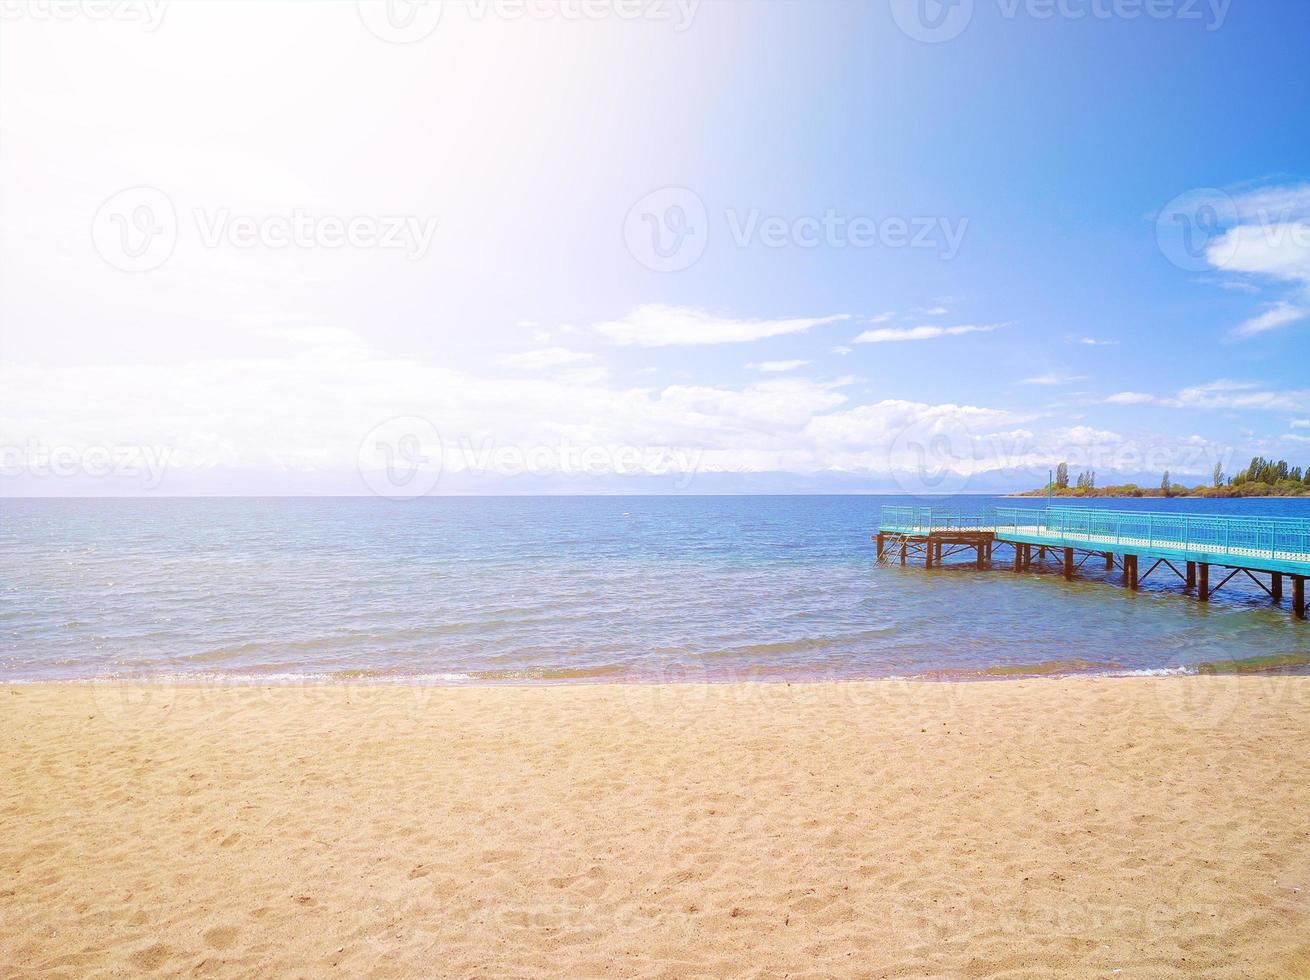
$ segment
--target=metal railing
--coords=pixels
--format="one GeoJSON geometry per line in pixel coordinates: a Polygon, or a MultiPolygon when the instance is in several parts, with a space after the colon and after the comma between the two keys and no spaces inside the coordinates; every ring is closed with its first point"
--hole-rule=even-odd
{"type": "Polygon", "coordinates": [[[880,517],[880,529],[913,532],[957,530],[991,530],[995,523],[995,508],[986,507],[971,511],[966,511],[949,508],[902,506],[882,506],[880,517]]]}
{"type": "Polygon", "coordinates": [[[1008,529],[1062,539],[1082,539],[1102,544],[1193,554],[1199,557],[1263,557],[1310,561],[1310,519],[1270,517],[1247,515],[1198,515],[1075,507],[1052,507],[1042,510],[1019,508],[996,508],[996,528],[999,533],[1008,529]]]}

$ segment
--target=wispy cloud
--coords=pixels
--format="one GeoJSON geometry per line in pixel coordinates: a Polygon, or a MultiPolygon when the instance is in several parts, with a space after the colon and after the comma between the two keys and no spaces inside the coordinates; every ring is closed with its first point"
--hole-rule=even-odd
{"type": "Polygon", "coordinates": [[[1310,309],[1283,300],[1274,304],[1264,312],[1247,320],[1232,331],[1239,336],[1250,336],[1276,329],[1303,319],[1310,315],[1310,309]]]}
{"type": "Polygon", "coordinates": [[[1231,210],[1235,212],[1234,225],[1208,243],[1206,255],[1211,265],[1222,272],[1293,286],[1294,292],[1233,329],[1232,336],[1251,337],[1291,324],[1310,316],[1310,183],[1292,185],[1260,188],[1231,198],[1231,210]]]}
{"type": "Polygon", "coordinates": [[[639,307],[621,319],[596,323],[594,330],[615,343],[630,346],[653,347],[704,345],[749,342],[777,336],[805,332],[813,327],[849,319],[848,314],[782,319],[740,319],[718,316],[697,308],[653,304],[639,307]]]}
{"type": "Polygon", "coordinates": [[[1113,340],[1106,340],[1086,336],[1077,338],[1077,343],[1088,346],[1115,346],[1119,344],[1119,341],[1113,340]]]}
{"type": "Polygon", "coordinates": [[[780,373],[794,371],[809,365],[812,361],[806,360],[778,360],[774,361],[754,362],[747,364],[747,368],[763,372],[774,373],[780,373]]]}
{"type": "Polygon", "coordinates": [[[1021,384],[1040,386],[1057,386],[1085,379],[1085,376],[1074,375],[1053,371],[1029,377],[1022,380],[1021,384]]]}
{"type": "Polygon", "coordinates": [[[1310,410],[1310,389],[1276,390],[1267,388],[1256,382],[1245,382],[1226,379],[1218,379],[1212,382],[1183,389],[1174,397],[1162,400],[1162,404],[1182,408],[1261,410],[1297,412],[1310,410]]]}
{"type": "Polygon", "coordinates": [[[507,367],[530,371],[538,371],[556,368],[584,365],[595,365],[601,360],[596,354],[557,347],[518,352],[500,358],[500,363],[507,367]]]}
{"type": "Polygon", "coordinates": [[[1105,400],[1108,404],[1123,405],[1133,405],[1150,403],[1156,400],[1155,396],[1151,394],[1131,391],[1124,391],[1108,396],[1105,400]]]}
{"type": "Polygon", "coordinates": [[[929,340],[947,336],[989,332],[999,329],[1003,324],[990,324],[988,325],[963,325],[947,327],[928,325],[900,328],[881,328],[865,331],[854,338],[854,343],[874,343],[929,340]]]}

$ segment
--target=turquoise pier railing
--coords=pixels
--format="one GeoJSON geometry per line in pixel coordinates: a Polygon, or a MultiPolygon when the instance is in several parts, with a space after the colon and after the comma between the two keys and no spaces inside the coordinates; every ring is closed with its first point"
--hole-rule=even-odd
{"type": "Polygon", "coordinates": [[[999,539],[1017,535],[1077,546],[1105,546],[1105,550],[1168,556],[1215,563],[1227,561],[1242,564],[1257,560],[1262,568],[1285,566],[1287,571],[1302,572],[1310,565],[1310,519],[1265,517],[1246,515],[1204,515],[1073,507],[1052,507],[1041,510],[1026,508],[996,508],[994,529],[999,539]]]}
{"type": "Polygon", "coordinates": [[[918,507],[911,506],[882,506],[880,516],[880,530],[903,533],[922,533],[930,531],[965,530],[992,531],[995,524],[995,508],[981,508],[971,511],[965,508],[918,507]]]}
{"type": "Polygon", "coordinates": [[[885,531],[912,535],[948,531],[993,531],[998,540],[1018,539],[1034,543],[1178,558],[1214,563],[1231,563],[1301,574],[1310,572],[1310,518],[1289,518],[1242,515],[1205,515],[1077,507],[930,507],[888,506],[881,508],[880,529],[885,531]]]}

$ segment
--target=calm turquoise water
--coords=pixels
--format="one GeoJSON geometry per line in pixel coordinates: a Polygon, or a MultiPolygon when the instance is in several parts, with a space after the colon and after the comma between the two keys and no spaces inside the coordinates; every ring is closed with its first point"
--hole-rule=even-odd
{"type": "MultiPolygon", "coordinates": [[[[1135,595],[1089,564],[1073,584],[1052,573],[979,572],[963,565],[934,571],[875,565],[870,538],[882,503],[925,503],[908,497],[644,497],[432,498],[403,502],[369,498],[273,499],[1,500],[0,505],[0,679],[83,678],[150,674],[240,677],[424,678],[451,681],[599,679],[757,679],[903,676],[1074,670],[1172,670],[1205,662],[1274,655],[1310,656],[1310,629],[1252,587],[1224,591],[1207,607],[1180,595],[1179,582],[1154,577],[1135,595]]],[[[1110,501],[1117,507],[1310,516],[1310,501],[1110,501]]],[[[972,505],[1040,503],[974,497],[972,505]]]]}

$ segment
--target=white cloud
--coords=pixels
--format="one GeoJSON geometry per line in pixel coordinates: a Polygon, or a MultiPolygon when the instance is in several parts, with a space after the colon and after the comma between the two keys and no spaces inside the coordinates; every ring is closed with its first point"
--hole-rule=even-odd
{"type": "Polygon", "coordinates": [[[1264,388],[1258,383],[1219,379],[1212,382],[1183,389],[1174,398],[1164,399],[1162,403],[1173,407],[1188,408],[1262,410],[1300,412],[1310,410],[1310,389],[1274,390],[1264,388]]]}
{"type": "Polygon", "coordinates": [[[1310,309],[1298,306],[1284,300],[1274,304],[1264,312],[1249,319],[1234,329],[1233,333],[1240,336],[1249,336],[1275,329],[1300,320],[1310,315],[1310,309]]]}
{"type": "Polygon", "coordinates": [[[1290,422],[1290,427],[1294,429],[1310,429],[1310,419],[1297,419],[1290,422]]]}
{"type": "Polygon", "coordinates": [[[508,367],[531,371],[547,370],[553,368],[582,365],[594,365],[600,360],[596,354],[555,347],[519,352],[502,357],[500,363],[508,367]]]}
{"type": "Polygon", "coordinates": [[[847,346],[840,345],[831,348],[831,353],[843,356],[847,355],[853,352],[853,349],[847,346]]]}
{"type": "Polygon", "coordinates": [[[873,343],[928,340],[942,337],[995,331],[1002,324],[964,325],[948,327],[929,325],[923,325],[905,328],[880,328],[866,331],[854,338],[854,343],[873,343]]]}
{"type": "Polygon", "coordinates": [[[1088,346],[1114,346],[1120,342],[1113,340],[1104,340],[1086,336],[1078,339],[1078,343],[1088,346]]]}
{"type": "Polygon", "coordinates": [[[1108,404],[1125,405],[1133,405],[1149,403],[1155,401],[1155,396],[1145,393],[1129,391],[1124,391],[1108,396],[1105,400],[1108,404]]]}
{"type": "Polygon", "coordinates": [[[1236,327],[1232,333],[1237,336],[1254,336],[1303,319],[1310,314],[1310,184],[1262,188],[1232,198],[1232,207],[1236,214],[1236,223],[1207,245],[1207,259],[1216,269],[1290,285],[1294,290],[1292,298],[1285,298],[1236,327]]]}
{"type": "Polygon", "coordinates": [[[808,360],[780,360],[776,361],[754,362],[747,364],[747,368],[763,372],[774,373],[779,373],[795,371],[812,363],[808,360]]]}
{"type": "Polygon", "coordinates": [[[620,320],[600,322],[593,326],[596,331],[617,344],[646,347],[740,343],[807,331],[812,327],[849,319],[847,314],[774,320],[728,318],[714,315],[700,309],[653,304],[639,307],[620,320]]]}
{"type": "Polygon", "coordinates": [[[1021,384],[1053,387],[1085,379],[1084,376],[1077,376],[1059,372],[1049,372],[1025,378],[1021,382],[1021,384]]]}

